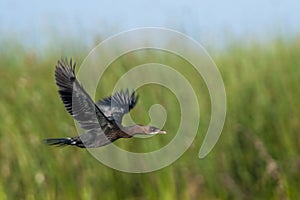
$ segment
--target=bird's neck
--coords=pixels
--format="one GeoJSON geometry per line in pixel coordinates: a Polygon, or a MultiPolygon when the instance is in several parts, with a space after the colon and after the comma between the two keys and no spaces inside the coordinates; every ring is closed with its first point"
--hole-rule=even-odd
{"type": "Polygon", "coordinates": [[[143,134],[144,132],[144,127],[139,125],[135,125],[131,126],[123,127],[122,130],[123,131],[127,134],[131,136],[133,136],[137,134],[143,134]]]}

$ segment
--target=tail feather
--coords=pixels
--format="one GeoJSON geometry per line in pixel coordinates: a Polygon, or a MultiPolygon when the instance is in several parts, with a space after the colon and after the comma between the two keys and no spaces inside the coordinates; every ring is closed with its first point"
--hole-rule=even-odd
{"type": "Polygon", "coordinates": [[[48,145],[64,146],[69,145],[77,145],[77,141],[75,139],[71,138],[52,138],[48,139],[45,139],[44,142],[48,145]]]}

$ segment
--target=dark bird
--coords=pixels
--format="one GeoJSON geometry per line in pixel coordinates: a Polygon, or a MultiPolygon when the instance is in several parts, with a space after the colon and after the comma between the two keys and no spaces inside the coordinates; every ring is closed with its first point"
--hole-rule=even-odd
{"type": "Polygon", "coordinates": [[[130,138],[137,134],[147,135],[152,134],[166,134],[166,132],[155,127],[151,126],[135,125],[126,127],[122,126],[122,119],[124,115],[134,108],[138,100],[138,97],[135,92],[129,92],[129,90],[118,92],[99,101],[95,104],[91,98],[77,80],[75,74],[75,63],[73,64],[71,59],[69,63],[67,59],[63,60],[59,60],[56,65],[55,76],[56,84],[59,89],[58,91],[68,113],[72,115],[75,120],[79,123],[80,127],[86,131],[85,133],[75,137],[67,138],[52,138],[44,140],[46,144],[62,146],[67,145],[72,145],[83,148],[94,148],[103,146],[111,143],[120,138],[130,138]]]}

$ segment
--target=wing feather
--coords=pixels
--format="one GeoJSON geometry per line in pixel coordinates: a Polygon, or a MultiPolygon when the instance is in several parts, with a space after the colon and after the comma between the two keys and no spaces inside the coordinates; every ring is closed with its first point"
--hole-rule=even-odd
{"type": "Polygon", "coordinates": [[[93,131],[105,133],[113,126],[114,122],[106,117],[102,111],[99,108],[93,101],[76,79],[75,72],[74,73],[76,64],[72,64],[72,58],[69,63],[67,59],[63,60],[59,60],[56,66],[55,74],[55,78],[57,86],[60,87],[58,91],[67,111],[76,119],[80,126],[82,128],[88,131],[93,131]]]}
{"type": "Polygon", "coordinates": [[[117,92],[110,96],[98,101],[97,105],[105,115],[108,119],[116,121],[119,124],[121,124],[123,116],[127,113],[132,109],[134,108],[138,100],[139,97],[140,96],[136,95],[135,91],[129,92],[128,88],[126,91],[121,90],[120,92],[117,92]]]}

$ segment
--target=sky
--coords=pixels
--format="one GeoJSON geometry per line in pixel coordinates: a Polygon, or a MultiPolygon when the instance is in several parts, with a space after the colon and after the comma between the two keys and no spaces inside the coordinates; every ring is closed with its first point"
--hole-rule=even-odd
{"type": "Polygon", "coordinates": [[[79,38],[82,42],[90,43],[96,36],[107,37],[117,33],[135,28],[144,27],[164,27],[173,29],[178,31],[182,31],[202,43],[218,43],[225,38],[254,38],[265,39],[279,35],[287,37],[300,34],[300,0],[289,0],[285,1],[279,0],[255,0],[239,1],[235,0],[219,1],[215,0],[207,1],[201,1],[193,0],[187,1],[181,0],[173,1],[169,0],[157,1],[133,0],[124,1],[98,0],[94,0],[82,2],[72,1],[59,1],[55,0],[49,1],[27,0],[28,1],[6,0],[0,1],[0,39],[13,38],[17,38],[27,45],[44,45],[52,41],[57,38],[79,38]]]}

